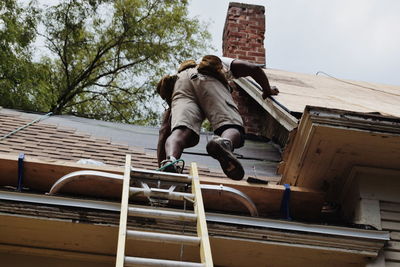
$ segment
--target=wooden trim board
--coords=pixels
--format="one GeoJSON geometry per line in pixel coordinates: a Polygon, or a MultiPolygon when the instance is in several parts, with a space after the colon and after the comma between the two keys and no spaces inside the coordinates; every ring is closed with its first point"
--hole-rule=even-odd
{"type": "MultiPolygon", "coordinates": [[[[329,237],[318,234],[289,233],[278,231],[259,230],[252,228],[233,227],[211,224],[210,233],[210,240],[215,264],[219,266],[265,266],[264,263],[276,264],[272,266],[292,266],[290,265],[278,265],[282,263],[288,264],[296,262],[300,265],[314,263],[318,266],[335,266],[328,264],[333,263],[345,266],[362,262],[365,257],[375,257],[384,243],[371,240],[348,239],[341,237],[329,237]]],[[[91,224],[44,218],[0,214],[0,225],[4,232],[0,237],[0,244],[24,247],[32,247],[46,250],[51,249],[54,257],[78,257],[85,260],[85,253],[89,254],[87,259],[95,261],[99,259],[90,255],[109,256],[115,255],[118,234],[117,219],[115,225],[99,224],[91,224]],[[63,251],[76,252],[71,254],[63,253],[63,251]]],[[[179,258],[179,253],[172,253],[176,248],[176,246],[150,242],[139,241],[140,245],[136,242],[129,241],[127,245],[127,254],[142,257],[149,257],[154,250],[172,260],[179,258]]],[[[185,246],[183,261],[198,261],[198,249],[185,246]]],[[[149,227],[142,222],[137,224],[137,227],[149,227]]],[[[167,227],[175,227],[168,223],[167,227]]],[[[175,229],[179,232],[183,229],[175,229]]],[[[160,224],[155,227],[162,227],[160,224]]]]}
{"type": "Polygon", "coordinates": [[[258,103],[275,119],[289,132],[298,126],[298,119],[293,116],[275,103],[269,99],[262,99],[262,92],[253,84],[249,81],[250,77],[242,78],[233,80],[254,99],[258,103]]]}
{"type": "MultiPolygon", "coordinates": [[[[24,163],[24,186],[36,190],[47,192],[55,182],[64,175],[75,171],[84,170],[94,170],[114,173],[122,175],[125,168],[101,166],[83,165],[65,161],[53,160],[43,160],[26,156],[24,163]]],[[[283,185],[256,185],[250,184],[245,181],[234,181],[229,179],[219,178],[201,177],[200,182],[206,184],[211,184],[229,186],[241,191],[253,200],[261,217],[272,213],[279,214],[282,197],[285,189],[283,185]]],[[[122,180],[110,179],[105,179],[100,183],[96,180],[89,177],[82,177],[82,180],[66,185],[61,192],[65,194],[73,194],[97,197],[120,199],[122,184],[122,180]]],[[[323,193],[316,190],[292,186],[290,209],[294,218],[318,218],[323,204],[323,193]]],[[[248,211],[237,200],[229,199],[220,194],[208,194],[203,197],[205,206],[207,210],[221,210],[246,213],[248,211]]],[[[7,154],[0,154],[0,185],[4,185],[16,186],[18,169],[17,157],[7,154]]]]}
{"type": "Polygon", "coordinates": [[[314,107],[307,107],[304,113],[291,146],[289,154],[284,156],[284,160],[281,183],[288,183],[292,185],[327,192],[327,201],[338,201],[341,196],[342,189],[347,186],[347,180],[354,166],[374,167],[375,168],[399,170],[400,146],[400,118],[396,118],[377,115],[314,107]]]}

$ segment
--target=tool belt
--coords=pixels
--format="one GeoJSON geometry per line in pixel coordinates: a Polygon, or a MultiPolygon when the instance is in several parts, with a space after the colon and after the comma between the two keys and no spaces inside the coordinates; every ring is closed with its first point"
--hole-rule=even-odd
{"type": "MultiPolygon", "coordinates": [[[[197,67],[198,72],[201,74],[213,77],[220,81],[223,85],[229,89],[229,85],[225,75],[223,71],[223,66],[221,61],[219,57],[212,55],[208,55],[203,57],[199,65],[198,66],[194,60],[187,60],[181,63],[178,69],[178,73],[179,73],[187,69],[197,67]]],[[[178,78],[177,74],[172,75],[166,75],[158,82],[157,87],[157,91],[161,98],[167,102],[169,106],[171,106],[172,96],[174,86],[178,78]]]]}

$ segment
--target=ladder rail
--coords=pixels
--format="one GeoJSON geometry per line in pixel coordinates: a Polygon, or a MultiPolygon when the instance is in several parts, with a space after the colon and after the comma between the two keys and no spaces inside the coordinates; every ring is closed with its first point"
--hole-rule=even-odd
{"type": "Polygon", "coordinates": [[[201,262],[207,267],[213,267],[213,263],[210,244],[209,240],[207,227],[204,206],[202,196],[197,167],[197,163],[191,163],[190,174],[192,177],[192,190],[195,196],[195,204],[194,208],[197,215],[197,229],[198,235],[201,239],[200,246],[200,252],[201,262]]]}
{"type": "Polygon", "coordinates": [[[116,267],[124,267],[125,251],[126,238],[127,226],[128,209],[129,197],[130,176],[131,166],[131,155],[127,154],[126,157],[124,176],[122,191],[121,204],[120,219],[118,239],[117,256],[116,263],[116,267]]]}

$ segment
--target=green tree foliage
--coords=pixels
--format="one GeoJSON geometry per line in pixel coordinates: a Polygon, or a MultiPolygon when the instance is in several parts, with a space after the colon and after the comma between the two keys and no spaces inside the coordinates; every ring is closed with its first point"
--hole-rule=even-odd
{"type": "Polygon", "coordinates": [[[34,84],[40,80],[40,73],[34,73],[38,70],[32,62],[31,47],[32,42],[35,38],[35,29],[37,21],[37,10],[31,4],[24,7],[19,6],[14,0],[5,0],[0,2],[0,105],[3,106],[25,109],[32,109],[32,100],[37,94],[30,85],[34,84]]]}
{"type": "MultiPolygon", "coordinates": [[[[46,55],[30,67],[35,76],[28,79],[32,85],[32,91],[25,92],[23,97],[35,110],[52,111],[56,114],[67,113],[99,119],[144,124],[154,124],[158,116],[154,103],[155,82],[165,73],[173,73],[178,62],[190,58],[197,58],[204,51],[209,35],[204,26],[196,19],[188,18],[187,1],[151,0],[68,0],[44,9],[41,14],[41,26],[37,32],[45,41],[46,55]]],[[[31,57],[26,57],[26,62],[30,61],[31,57]]],[[[22,90],[13,88],[21,94],[22,90]]],[[[29,29],[24,29],[29,34],[29,29]]]]}

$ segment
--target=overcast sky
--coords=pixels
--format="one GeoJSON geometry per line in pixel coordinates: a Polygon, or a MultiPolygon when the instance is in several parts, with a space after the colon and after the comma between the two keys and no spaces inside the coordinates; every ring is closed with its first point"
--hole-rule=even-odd
{"type": "MultiPolygon", "coordinates": [[[[264,5],[266,9],[266,31],[265,45],[267,53],[267,67],[296,72],[314,74],[318,71],[322,71],[339,78],[396,85],[400,85],[400,0],[257,0],[237,0],[235,1],[251,4],[264,5]]],[[[210,23],[209,29],[213,38],[212,43],[217,50],[216,54],[222,55],[221,47],[222,33],[227,11],[229,0],[190,0],[190,16],[198,16],[200,20],[210,23]]],[[[59,0],[39,0],[39,2],[53,4],[59,0]]]]}
{"type": "MultiPolygon", "coordinates": [[[[304,73],[314,74],[318,71],[323,71],[338,78],[342,78],[387,84],[400,85],[400,0],[254,0],[234,1],[237,2],[264,5],[266,9],[266,25],[265,44],[267,55],[267,67],[272,68],[304,73]]],[[[222,54],[221,47],[222,33],[228,5],[232,1],[224,0],[192,0],[190,6],[190,14],[211,23],[209,29],[213,37],[213,43],[218,53],[222,54]]]]}

